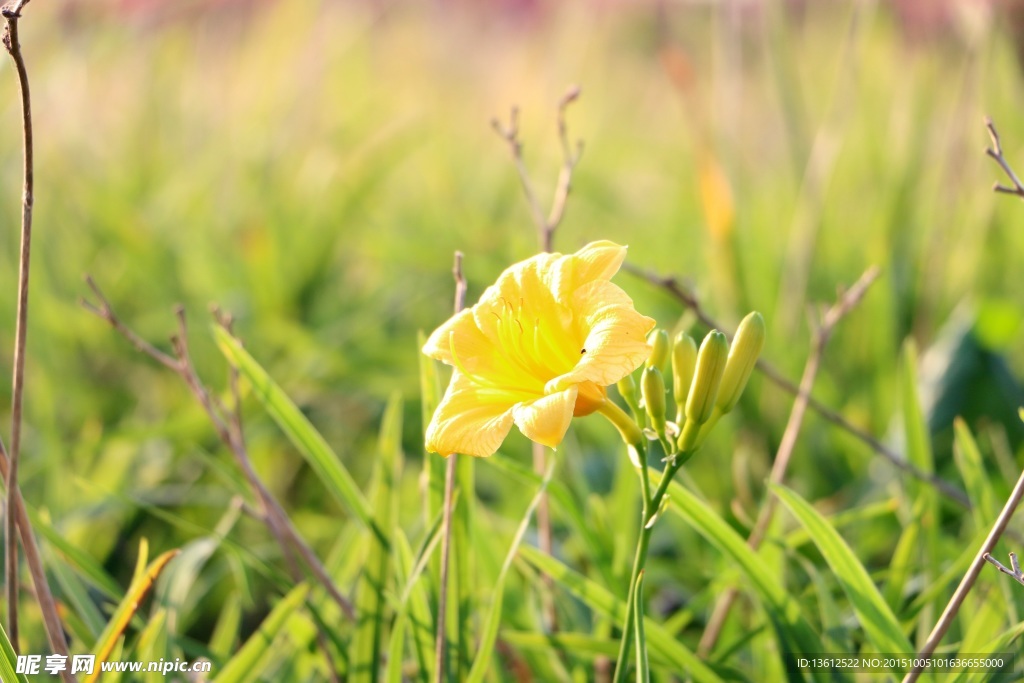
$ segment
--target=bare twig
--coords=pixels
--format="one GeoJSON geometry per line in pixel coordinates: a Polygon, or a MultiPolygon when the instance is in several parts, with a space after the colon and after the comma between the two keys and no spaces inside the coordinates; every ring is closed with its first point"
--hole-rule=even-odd
{"type": "Polygon", "coordinates": [[[993,145],[985,150],[986,154],[995,160],[1014,185],[1011,187],[996,183],[993,186],[993,192],[1015,195],[1024,199],[1024,187],[1004,156],[1000,138],[993,122],[990,118],[986,117],[985,122],[992,144],[993,145]]]}
{"type": "MultiPolygon", "coordinates": [[[[453,504],[456,473],[456,462],[457,454],[452,454],[447,458],[443,511],[440,579],[435,658],[435,683],[443,683],[444,678],[447,648],[447,611],[450,565],[450,552],[453,504]]],[[[463,254],[456,250],[454,258],[453,275],[455,282],[454,309],[456,314],[464,310],[467,285],[462,269],[463,254]]]]}
{"type": "MultiPolygon", "coordinates": [[[[554,234],[563,219],[571,186],[573,172],[583,153],[583,140],[577,140],[575,147],[571,145],[565,116],[566,108],[580,96],[580,87],[573,85],[568,89],[559,101],[556,117],[556,123],[562,155],[562,162],[549,213],[545,219],[524,163],[518,125],[518,109],[513,107],[510,114],[508,125],[502,125],[496,118],[492,122],[492,127],[508,144],[538,235],[540,247],[544,252],[552,252],[554,234]]],[[[538,546],[544,553],[551,554],[553,547],[553,538],[548,494],[544,492],[541,497],[536,513],[538,534],[538,546]]],[[[544,610],[549,631],[557,630],[557,617],[552,593],[554,584],[553,579],[544,573],[543,580],[548,589],[544,597],[544,610]]],[[[543,445],[533,442],[532,447],[532,456],[535,473],[542,475],[546,469],[546,453],[543,445]]]]}
{"type": "MultiPolygon", "coordinates": [[[[17,475],[21,448],[21,428],[23,411],[24,373],[27,323],[32,217],[34,197],[33,130],[29,81],[18,34],[18,23],[27,0],[18,0],[3,6],[1,11],[6,21],[3,43],[14,63],[18,76],[22,114],[23,142],[23,181],[18,298],[12,384],[12,440],[10,453],[0,442],[0,469],[6,484],[5,525],[5,570],[8,604],[9,636],[16,653],[19,649],[17,609],[18,603],[18,570],[16,526],[19,531],[51,650],[55,654],[68,656],[68,647],[65,635],[47,579],[39,550],[19,488],[17,475]]],[[[78,679],[69,670],[61,671],[62,680],[73,683],[78,679]]]]}
{"type": "MultiPolygon", "coordinates": [[[[209,418],[219,438],[232,453],[261,505],[261,516],[279,545],[290,570],[294,567],[295,559],[292,548],[297,552],[315,578],[350,619],[356,618],[350,601],[344,597],[316,555],[299,534],[283,509],[259,477],[252,465],[243,434],[236,380],[232,380],[233,405],[229,411],[205,386],[196,371],[189,352],[185,314],[181,306],[176,309],[178,332],[171,339],[173,355],[165,353],[143,339],[123,323],[115,313],[108,300],[90,276],[87,282],[99,303],[82,302],[83,306],[108,323],[138,350],[178,374],[186,384],[209,418]]],[[[230,334],[230,319],[215,311],[215,318],[230,334]]]]}
{"type": "MultiPolygon", "coordinates": [[[[770,484],[781,484],[784,480],[796,444],[825,347],[839,321],[857,305],[879,273],[879,269],[873,266],[867,270],[849,290],[841,293],[837,301],[822,315],[819,324],[812,324],[813,341],[791,412],[777,452],[769,478],[770,484]]],[[[738,593],[737,588],[730,588],[717,602],[698,646],[698,654],[706,658],[713,649],[716,643],[738,593]]],[[[777,509],[778,499],[770,492],[764,501],[746,544],[755,551],[761,546],[777,509]]]]}
{"type": "Polygon", "coordinates": [[[511,108],[508,124],[503,124],[497,119],[492,119],[492,127],[507,143],[515,165],[532,218],[536,226],[542,250],[548,252],[552,251],[553,235],[564,216],[568,196],[571,190],[572,174],[582,155],[583,141],[576,141],[575,149],[570,143],[565,116],[565,112],[569,105],[579,97],[581,91],[578,86],[571,86],[559,101],[556,120],[563,158],[551,208],[546,218],[536,195],[522,156],[522,143],[519,138],[518,115],[518,107],[511,108]]]}
{"type": "MultiPolygon", "coordinates": [[[[929,657],[941,641],[958,612],[960,607],[976,581],[985,562],[990,562],[1022,583],[1020,576],[1020,568],[1014,553],[1010,554],[1013,570],[1009,571],[1002,565],[991,557],[991,552],[1003,533],[1024,496],[1024,472],[1023,470],[1010,496],[989,533],[946,607],[933,628],[920,652],[918,657],[929,657]]],[[[992,144],[991,148],[986,149],[986,154],[996,161],[1013,183],[1013,187],[1008,187],[997,183],[993,188],[996,192],[1015,195],[1024,198],[1024,187],[1004,157],[999,136],[991,119],[986,118],[985,122],[992,144]]],[[[915,667],[903,679],[904,683],[912,683],[917,680],[922,671],[922,667],[915,667]]]]}
{"type": "Polygon", "coordinates": [[[1024,574],[1019,563],[1016,553],[1010,551],[1009,556],[1012,568],[1008,568],[994,558],[991,554],[987,553],[983,554],[983,559],[994,565],[997,569],[1013,578],[1019,583],[1024,585],[1024,574]]]}
{"type": "Polygon", "coordinates": [[[6,503],[5,526],[5,574],[7,590],[8,634],[16,652],[20,651],[18,624],[18,550],[16,528],[16,508],[14,492],[18,485],[18,467],[20,459],[24,385],[24,375],[28,305],[34,181],[33,154],[33,133],[29,82],[18,35],[18,25],[22,10],[29,0],[19,0],[12,5],[6,5],[1,9],[6,22],[3,42],[15,65],[18,76],[21,99],[23,138],[23,185],[21,223],[21,237],[15,342],[13,361],[12,394],[12,425],[9,464],[6,477],[6,489],[9,493],[6,503]]]}
{"type": "MultiPolygon", "coordinates": [[[[936,623],[919,653],[917,658],[927,658],[933,653],[954,620],[961,605],[976,581],[984,564],[1002,535],[1024,496],[1024,471],[1022,471],[1011,494],[965,575],[936,623]]],[[[912,683],[917,680],[923,669],[917,665],[903,678],[903,683],[912,683]]],[[[1015,557],[1011,555],[1014,569],[1019,569],[1015,561],[1015,557]]]]}
{"type": "MultiPolygon", "coordinates": [[[[841,415],[808,394],[807,399],[808,407],[813,410],[822,418],[850,434],[887,460],[898,469],[932,486],[946,497],[969,510],[972,505],[964,492],[936,475],[924,472],[903,458],[894,450],[869,433],[850,423],[841,415]]],[[[725,329],[705,311],[696,296],[674,277],[663,277],[627,263],[622,268],[664,290],[687,308],[693,311],[700,323],[709,329],[725,329]]],[[[799,386],[787,378],[777,369],[761,357],[757,362],[757,367],[766,378],[788,393],[798,397],[802,393],[799,386]]]]}

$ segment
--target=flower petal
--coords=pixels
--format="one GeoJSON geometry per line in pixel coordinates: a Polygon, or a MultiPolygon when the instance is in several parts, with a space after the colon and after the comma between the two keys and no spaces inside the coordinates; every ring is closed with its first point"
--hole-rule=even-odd
{"type": "Polygon", "coordinates": [[[570,383],[590,381],[602,386],[611,385],[636,369],[648,358],[651,349],[645,338],[656,324],[654,320],[636,312],[631,299],[617,286],[607,281],[595,281],[581,287],[573,294],[572,305],[578,316],[577,323],[587,333],[582,346],[585,351],[572,371],[550,382],[548,386],[552,388],[561,388],[570,383]]]}
{"type": "Polygon", "coordinates": [[[459,453],[481,457],[490,456],[496,451],[509,432],[513,422],[513,408],[523,397],[513,393],[481,388],[456,369],[444,397],[436,410],[426,431],[426,449],[444,456],[459,453]]]}
{"type": "Polygon", "coordinates": [[[563,256],[554,263],[549,274],[548,285],[555,294],[559,302],[567,303],[575,290],[588,283],[595,281],[607,281],[619,270],[626,256],[627,248],[606,240],[590,242],[574,254],[563,256]]]}
{"type": "Polygon", "coordinates": [[[512,411],[516,424],[522,433],[535,442],[553,448],[557,447],[563,439],[572,418],[577,396],[577,388],[574,384],[565,390],[545,396],[533,401],[519,404],[512,411]]]}

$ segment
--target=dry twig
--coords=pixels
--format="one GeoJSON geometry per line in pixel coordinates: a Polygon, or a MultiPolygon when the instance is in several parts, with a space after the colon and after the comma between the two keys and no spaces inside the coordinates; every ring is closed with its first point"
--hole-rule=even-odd
{"type": "MultiPolygon", "coordinates": [[[[457,454],[452,454],[447,458],[443,510],[440,580],[435,657],[435,683],[442,683],[444,679],[447,645],[447,612],[450,560],[451,528],[456,471],[456,462],[457,454]]],[[[456,251],[454,258],[453,275],[455,282],[454,311],[456,315],[464,309],[467,284],[462,271],[463,253],[456,251]]]]}
{"type": "Polygon", "coordinates": [[[1016,553],[1010,551],[1009,556],[1012,568],[1008,568],[997,560],[989,553],[983,554],[983,559],[994,565],[997,569],[1013,578],[1019,583],[1024,585],[1024,574],[1018,561],[1016,553]]]}
{"type": "MultiPolygon", "coordinates": [[[[557,109],[556,123],[562,155],[562,162],[549,213],[546,219],[535,193],[522,156],[522,143],[519,138],[518,108],[512,107],[507,125],[503,125],[496,119],[492,120],[492,127],[507,143],[521,183],[525,197],[538,233],[540,248],[545,252],[552,252],[554,234],[563,219],[572,183],[573,172],[583,153],[583,140],[577,140],[575,148],[570,144],[565,114],[569,105],[579,98],[580,92],[579,86],[571,86],[561,98],[557,109]]],[[[546,491],[541,497],[536,511],[539,549],[548,554],[552,554],[553,542],[549,499],[546,491]]],[[[545,573],[543,578],[547,591],[544,596],[544,611],[549,630],[557,631],[557,616],[552,594],[555,582],[545,573]]],[[[543,445],[534,442],[531,447],[534,470],[539,476],[546,471],[546,453],[543,445]]]]}
{"type": "MultiPolygon", "coordinates": [[[[12,421],[11,448],[9,452],[0,443],[0,465],[6,485],[7,497],[5,507],[5,573],[7,589],[9,636],[16,653],[19,649],[18,620],[18,563],[16,526],[20,531],[28,567],[32,577],[51,649],[55,654],[68,655],[67,642],[46,577],[39,552],[18,486],[18,467],[20,460],[24,386],[24,376],[34,189],[33,128],[29,82],[18,34],[18,26],[22,10],[29,0],[18,0],[3,6],[0,10],[6,22],[3,42],[14,63],[18,76],[22,116],[23,148],[23,181],[18,296],[12,383],[12,421]]],[[[61,677],[66,681],[76,681],[76,676],[65,670],[61,677]]]]}
{"type": "MultiPolygon", "coordinates": [[[[1013,571],[1006,571],[1006,568],[992,558],[991,553],[1003,533],[1024,496],[1024,471],[1022,471],[1012,492],[963,578],[932,630],[918,655],[919,659],[929,657],[935,650],[955,618],[961,605],[972,588],[985,562],[991,562],[1002,570],[1019,580],[1020,567],[1017,563],[1015,554],[1010,554],[1013,571]]],[[[1004,157],[999,136],[991,119],[986,118],[985,122],[992,142],[992,148],[986,149],[986,154],[997,162],[1014,184],[1012,188],[997,184],[992,188],[997,192],[1024,197],[1024,187],[1004,157]]],[[[919,666],[914,668],[903,678],[903,683],[912,683],[917,680],[923,670],[919,666]]]]}
{"type": "Polygon", "coordinates": [[[985,123],[993,146],[985,150],[986,154],[996,161],[1013,184],[1011,188],[996,182],[993,186],[993,192],[1015,195],[1024,199],[1024,187],[1004,156],[1000,138],[992,120],[986,116],[985,123]]]}
{"type": "MultiPolygon", "coordinates": [[[[290,574],[296,579],[301,579],[296,552],[313,576],[325,589],[349,619],[355,620],[355,613],[351,603],[340,591],[316,555],[293,526],[286,513],[259,477],[252,465],[244,437],[236,368],[230,370],[229,381],[232,397],[232,405],[230,410],[208,390],[197,373],[191,358],[187,341],[187,327],[184,311],[180,306],[175,309],[178,332],[171,337],[172,354],[161,351],[126,326],[115,313],[108,300],[90,276],[86,280],[99,304],[82,301],[82,306],[105,321],[138,350],[180,376],[208,416],[220,440],[230,450],[259,502],[256,518],[263,520],[279,545],[290,574]]],[[[229,316],[215,308],[214,317],[218,324],[231,334],[232,321],[229,316]]],[[[323,633],[319,633],[318,642],[330,662],[328,640],[323,633]]]]}
{"type": "MultiPolygon", "coordinates": [[[[879,269],[873,266],[867,270],[849,290],[840,293],[837,301],[821,315],[820,322],[812,325],[813,342],[790,415],[777,452],[769,478],[771,484],[783,484],[809,402],[812,389],[826,345],[839,321],[857,305],[879,274],[879,269]]],[[[738,593],[737,588],[730,588],[717,602],[698,646],[698,654],[706,658],[714,647],[738,593]]],[[[778,498],[770,492],[766,498],[746,543],[754,552],[761,546],[777,508],[778,498]]]]}

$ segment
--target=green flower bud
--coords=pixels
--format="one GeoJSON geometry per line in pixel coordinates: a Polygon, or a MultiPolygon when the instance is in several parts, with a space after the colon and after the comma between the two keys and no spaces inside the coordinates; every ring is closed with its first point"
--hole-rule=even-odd
{"type": "Polygon", "coordinates": [[[722,413],[727,413],[735,407],[751,375],[764,344],[766,333],[763,317],[757,312],[751,312],[743,319],[738,328],[729,352],[716,403],[722,413]]]}
{"type": "Polygon", "coordinates": [[[655,431],[660,435],[664,434],[666,423],[666,389],[661,372],[657,366],[649,366],[643,372],[641,380],[641,390],[647,414],[655,431]]]}
{"type": "Polygon", "coordinates": [[[698,353],[694,377],[687,399],[685,413],[687,420],[701,425],[710,418],[714,407],[725,366],[728,353],[728,343],[724,334],[713,329],[705,338],[698,353]]]}
{"type": "Polygon", "coordinates": [[[697,349],[694,339],[687,334],[681,332],[676,336],[673,346],[671,360],[673,384],[673,397],[678,410],[677,421],[682,421],[682,416],[693,377],[697,358],[697,349]]]}
{"type": "Polygon", "coordinates": [[[655,367],[664,372],[670,351],[668,333],[663,329],[656,329],[650,333],[647,339],[652,348],[650,355],[646,363],[647,368],[655,367]]]}
{"type": "Polygon", "coordinates": [[[637,386],[632,374],[625,376],[617,382],[616,386],[619,393],[629,406],[638,406],[637,386]]]}

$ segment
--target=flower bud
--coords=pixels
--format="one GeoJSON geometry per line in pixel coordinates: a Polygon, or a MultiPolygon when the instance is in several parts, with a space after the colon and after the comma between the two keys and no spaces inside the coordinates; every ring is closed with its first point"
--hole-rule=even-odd
{"type": "Polygon", "coordinates": [[[628,406],[633,408],[638,406],[637,386],[632,374],[625,376],[617,382],[616,386],[619,393],[628,406]]]}
{"type": "Polygon", "coordinates": [[[701,425],[710,418],[718,393],[728,354],[728,343],[724,334],[713,329],[705,338],[698,352],[694,376],[687,400],[685,413],[687,420],[701,425]]]}
{"type": "Polygon", "coordinates": [[[757,312],[751,312],[743,319],[738,328],[729,352],[716,403],[723,414],[733,409],[741,396],[763,347],[766,333],[763,317],[757,312]]]}
{"type": "Polygon", "coordinates": [[[646,362],[646,368],[655,367],[664,372],[668,358],[670,348],[668,334],[664,329],[656,329],[648,335],[647,342],[653,348],[646,362]]]}
{"type": "Polygon", "coordinates": [[[663,435],[666,427],[666,389],[661,372],[657,366],[649,366],[643,372],[641,380],[641,391],[644,401],[646,411],[652,426],[659,435],[663,435]]]}
{"type": "Polygon", "coordinates": [[[671,358],[674,400],[677,407],[677,421],[682,421],[682,415],[694,373],[697,355],[697,348],[693,338],[686,334],[681,332],[676,337],[673,345],[671,358]]]}

